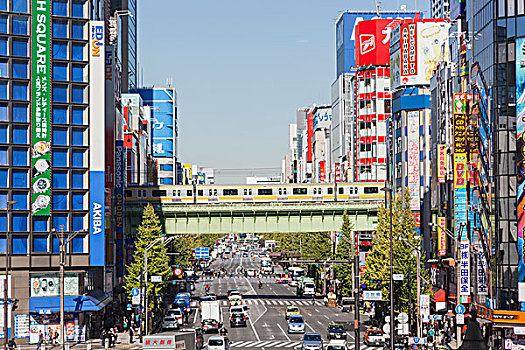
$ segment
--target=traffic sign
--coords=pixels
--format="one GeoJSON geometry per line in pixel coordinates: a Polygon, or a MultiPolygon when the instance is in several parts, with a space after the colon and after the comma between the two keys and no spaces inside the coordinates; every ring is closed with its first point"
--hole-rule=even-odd
{"type": "Polygon", "coordinates": [[[389,334],[390,332],[390,325],[391,324],[388,323],[384,324],[383,329],[384,333],[389,334]]]}
{"type": "Polygon", "coordinates": [[[139,289],[137,288],[133,288],[131,292],[132,296],[139,296],[140,292],[139,294],[139,289]]]}
{"type": "Polygon", "coordinates": [[[209,259],[209,247],[196,247],[195,250],[195,257],[198,259],[209,259]]]}
{"type": "Polygon", "coordinates": [[[464,324],[464,314],[457,314],[456,317],[456,322],[459,326],[460,325],[464,324]]]}
{"type": "Polygon", "coordinates": [[[177,277],[182,275],[182,269],[178,267],[174,269],[174,273],[176,277],[177,275],[177,277]]]}
{"type": "Polygon", "coordinates": [[[403,281],[404,277],[404,274],[393,274],[393,280],[396,281],[403,281]]]}
{"type": "Polygon", "coordinates": [[[405,313],[403,312],[398,315],[398,321],[403,324],[407,323],[408,321],[408,315],[405,313]]]}
{"type": "Polygon", "coordinates": [[[426,341],[427,339],[423,337],[409,337],[408,340],[408,344],[411,345],[426,344],[426,341]]]}
{"type": "Polygon", "coordinates": [[[366,301],[381,301],[382,299],[382,291],[380,290],[376,291],[363,291],[363,299],[366,301]]]}
{"type": "Polygon", "coordinates": [[[128,312],[130,310],[132,310],[132,304],[127,303],[129,304],[127,304],[127,308],[128,312]]]}
{"type": "Polygon", "coordinates": [[[458,314],[464,314],[466,309],[464,305],[460,304],[458,304],[455,309],[457,315],[458,314]]]}

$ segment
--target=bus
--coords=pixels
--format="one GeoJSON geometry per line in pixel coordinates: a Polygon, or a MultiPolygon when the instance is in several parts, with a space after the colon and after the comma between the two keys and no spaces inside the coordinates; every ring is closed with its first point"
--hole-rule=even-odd
{"type": "Polygon", "coordinates": [[[267,257],[263,257],[262,259],[261,257],[261,269],[263,273],[271,273],[272,271],[272,264],[271,259],[267,257]]]}
{"type": "Polygon", "coordinates": [[[288,268],[289,274],[291,279],[290,286],[297,286],[298,282],[301,278],[301,277],[306,276],[306,271],[305,269],[300,267],[295,267],[293,266],[288,268]]]}

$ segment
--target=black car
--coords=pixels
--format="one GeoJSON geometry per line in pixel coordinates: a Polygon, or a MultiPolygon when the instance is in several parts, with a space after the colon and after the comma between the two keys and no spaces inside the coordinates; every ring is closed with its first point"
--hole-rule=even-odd
{"type": "Polygon", "coordinates": [[[246,322],[246,318],[244,314],[242,313],[233,313],[230,318],[230,326],[233,327],[246,327],[247,323],[246,322]]]}
{"type": "MultiPolygon", "coordinates": [[[[406,338],[395,336],[394,350],[408,350],[409,348],[406,338]]],[[[390,338],[388,337],[386,337],[383,349],[388,350],[390,350],[391,349],[390,344],[390,338]]]]}
{"type": "Polygon", "coordinates": [[[213,274],[213,270],[210,268],[204,268],[203,271],[203,275],[206,276],[212,276],[213,274]]]}
{"type": "Polygon", "coordinates": [[[342,339],[346,340],[346,333],[344,325],[336,323],[331,323],[328,327],[327,332],[328,330],[328,334],[327,337],[329,340],[332,339],[342,339]]]}

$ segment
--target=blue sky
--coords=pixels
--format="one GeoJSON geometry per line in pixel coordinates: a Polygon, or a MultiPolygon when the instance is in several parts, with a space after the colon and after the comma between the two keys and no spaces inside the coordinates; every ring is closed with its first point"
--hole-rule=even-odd
{"type": "MultiPolygon", "coordinates": [[[[220,168],[279,167],[288,147],[288,124],[295,121],[296,109],[303,106],[330,103],[330,87],[335,78],[335,19],[342,10],[375,10],[374,2],[369,0],[158,0],[139,1],[138,23],[139,63],[143,70],[144,85],[166,85],[166,78],[171,78],[178,92],[179,116],[179,158],[184,162],[220,168]]],[[[408,11],[414,9],[415,1],[388,0],[382,2],[382,10],[393,10],[406,3],[408,11]]],[[[428,10],[430,0],[418,0],[418,10],[428,10]]]]}

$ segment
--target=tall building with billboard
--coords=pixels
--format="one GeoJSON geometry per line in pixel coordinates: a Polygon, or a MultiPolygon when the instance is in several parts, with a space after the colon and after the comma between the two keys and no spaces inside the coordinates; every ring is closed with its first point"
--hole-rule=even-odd
{"type": "Polygon", "coordinates": [[[9,304],[8,336],[16,336],[18,343],[39,341],[27,331],[21,332],[20,324],[25,324],[37,331],[58,328],[59,298],[59,252],[61,235],[72,238],[66,249],[68,256],[65,265],[65,304],[66,326],[73,330],[68,336],[68,340],[78,340],[81,333],[94,336],[100,327],[105,307],[111,299],[107,293],[105,275],[106,260],[105,205],[105,148],[104,127],[105,54],[104,21],[90,21],[90,1],[34,1],[18,0],[0,2],[0,210],[0,251],[4,256],[0,261],[0,269],[8,269],[8,297],[20,300],[14,312],[9,304]]]}
{"type": "Polygon", "coordinates": [[[119,34],[118,36],[117,55],[120,59],[122,70],[122,92],[126,93],[138,87],[138,34],[137,32],[138,28],[137,24],[138,19],[137,15],[138,5],[138,0],[105,0],[110,2],[110,8],[111,14],[115,14],[116,25],[116,29],[119,34]]]}
{"type": "Polygon", "coordinates": [[[135,90],[142,98],[144,106],[149,106],[151,111],[151,137],[152,155],[157,164],[158,174],[158,184],[176,184],[177,175],[176,174],[178,124],[176,96],[176,90],[172,87],[153,87],[151,88],[142,88],[135,90]]]}

